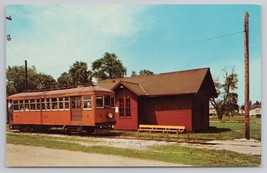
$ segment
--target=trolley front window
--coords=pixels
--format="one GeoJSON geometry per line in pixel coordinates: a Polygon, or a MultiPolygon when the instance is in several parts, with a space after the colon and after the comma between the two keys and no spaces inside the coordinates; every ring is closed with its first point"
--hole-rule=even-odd
{"type": "Polygon", "coordinates": [[[96,107],[99,108],[103,108],[104,106],[104,101],[103,96],[96,96],[96,107]]]}
{"type": "Polygon", "coordinates": [[[115,98],[113,97],[111,97],[111,107],[114,108],[115,104],[115,98]]]}
{"type": "Polygon", "coordinates": [[[111,105],[111,97],[107,95],[106,97],[105,95],[105,107],[110,107],[111,105]]]}

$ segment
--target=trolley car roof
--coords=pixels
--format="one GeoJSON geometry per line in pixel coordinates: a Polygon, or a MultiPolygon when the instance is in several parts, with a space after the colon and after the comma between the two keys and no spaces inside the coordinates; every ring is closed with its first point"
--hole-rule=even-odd
{"type": "Polygon", "coordinates": [[[41,97],[57,95],[57,96],[60,95],[65,96],[78,95],[83,94],[89,92],[110,92],[115,93],[111,90],[96,86],[90,86],[88,87],[80,87],[67,89],[55,90],[46,91],[32,92],[28,92],[20,93],[8,96],[7,99],[22,98],[32,97],[36,98],[37,97],[41,97]]]}

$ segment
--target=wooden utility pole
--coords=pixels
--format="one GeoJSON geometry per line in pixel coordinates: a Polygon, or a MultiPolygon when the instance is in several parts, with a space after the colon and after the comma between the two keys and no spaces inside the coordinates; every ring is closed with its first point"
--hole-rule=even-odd
{"type": "Polygon", "coordinates": [[[249,113],[250,107],[249,88],[249,15],[247,11],[244,16],[244,57],[245,73],[244,78],[245,76],[245,138],[249,140],[250,138],[250,117],[249,113]]]}
{"type": "Polygon", "coordinates": [[[28,75],[27,64],[27,60],[25,60],[25,91],[28,91],[28,75]]]}

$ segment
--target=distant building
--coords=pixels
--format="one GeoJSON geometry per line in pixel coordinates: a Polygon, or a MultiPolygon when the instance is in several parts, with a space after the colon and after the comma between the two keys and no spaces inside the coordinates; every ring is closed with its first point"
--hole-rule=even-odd
{"type": "Polygon", "coordinates": [[[249,116],[250,114],[250,116],[254,116],[261,117],[261,105],[252,105],[250,108],[249,116]]]}
{"type": "Polygon", "coordinates": [[[115,91],[115,110],[116,122],[115,129],[132,130],[137,130],[140,124],[165,125],[170,125],[185,126],[187,131],[194,131],[204,129],[209,127],[209,99],[217,97],[217,94],[209,68],[204,68],[198,69],[151,75],[142,76],[111,79],[99,81],[98,86],[115,91]]]}
{"type": "Polygon", "coordinates": [[[215,108],[210,107],[209,111],[209,115],[212,116],[217,116],[217,113],[215,108]]]}

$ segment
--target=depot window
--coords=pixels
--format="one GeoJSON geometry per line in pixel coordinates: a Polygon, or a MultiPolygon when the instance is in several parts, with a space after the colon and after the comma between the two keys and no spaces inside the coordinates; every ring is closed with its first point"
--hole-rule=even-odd
{"type": "Polygon", "coordinates": [[[122,117],[125,115],[124,112],[124,100],[125,99],[121,98],[119,100],[119,116],[122,117]]]}
{"type": "Polygon", "coordinates": [[[129,98],[120,98],[119,101],[119,116],[122,117],[130,117],[131,115],[131,99],[129,98]]]}
{"type": "Polygon", "coordinates": [[[127,117],[131,116],[131,111],[130,98],[126,98],[126,108],[125,112],[126,110],[126,115],[127,117]]]}

